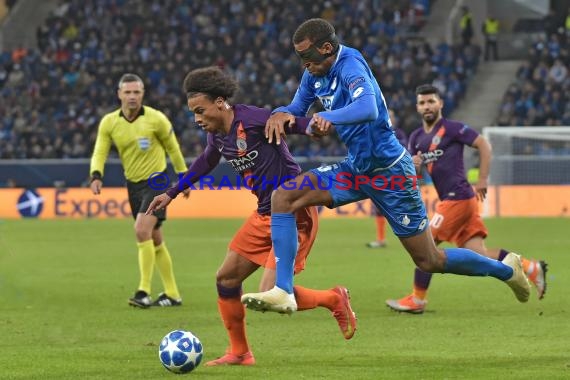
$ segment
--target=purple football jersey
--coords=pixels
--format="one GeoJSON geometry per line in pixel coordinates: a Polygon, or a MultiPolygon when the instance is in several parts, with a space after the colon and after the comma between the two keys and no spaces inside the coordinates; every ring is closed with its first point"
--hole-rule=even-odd
{"type": "Polygon", "coordinates": [[[429,133],[425,133],[423,126],[412,132],[409,139],[408,149],[413,156],[422,151],[423,161],[432,179],[440,199],[458,200],[467,199],[475,196],[472,186],[468,182],[465,174],[463,154],[465,144],[471,146],[479,134],[474,130],[460,122],[442,118],[429,133]]]}
{"type": "Polygon", "coordinates": [[[400,143],[400,144],[406,148],[407,148],[408,144],[408,138],[404,130],[400,128],[396,127],[393,129],[396,137],[400,143]]]}
{"type": "MultiPolygon", "coordinates": [[[[266,122],[272,111],[252,106],[238,104],[234,106],[234,117],[230,131],[227,135],[207,133],[207,144],[203,153],[196,159],[180,182],[184,184],[194,183],[217,166],[222,156],[243,179],[242,187],[250,188],[258,199],[258,213],[264,215],[270,214],[271,208],[271,197],[272,191],[285,181],[293,178],[300,174],[301,170],[298,164],[294,160],[283,138],[280,145],[269,144],[264,131],[266,122]]],[[[296,123],[293,129],[286,128],[287,133],[305,134],[310,118],[296,118],[296,123]]],[[[182,190],[178,183],[167,191],[168,195],[172,197],[177,195],[182,190]]]]}

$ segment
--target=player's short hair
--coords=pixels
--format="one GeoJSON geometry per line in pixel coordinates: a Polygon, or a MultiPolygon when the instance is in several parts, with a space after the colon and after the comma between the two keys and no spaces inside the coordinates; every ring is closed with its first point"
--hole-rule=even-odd
{"type": "Polygon", "coordinates": [[[118,84],[118,88],[120,89],[124,83],[135,82],[140,82],[143,88],[144,88],[144,83],[142,79],[137,75],[132,73],[126,73],[121,76],[121,77],[118,84]]]}
{"type": "Polygon", "coordinates": [[[417,97],[417,95],[429,95],[434,94],[438,97],[441,98],[441,96],[438,88],[430,84],[425,84],[417,87],[415,92],[417,97]]]}
{"type": "Polygon", "coordinates": [[[293,43],[297,44],[306,39],[319,48],[325,43],[327,42],[331,43],[334,52],[338,48],[339,42],[332,24],[325,20],[320,18],[313,18],[304,22],[298,27],[293,36],[293,43]]]}
{"type": "Polygon", "coordinates": [[[219,67],[206,67],[193,70],[186,75],[183,85],[183,90],[188,98],[198,94],[203,94],[214,100],[219,97],[226,99],[232,98],[239,88],[237,81],[232,77],[223,72],[219,67]]]}

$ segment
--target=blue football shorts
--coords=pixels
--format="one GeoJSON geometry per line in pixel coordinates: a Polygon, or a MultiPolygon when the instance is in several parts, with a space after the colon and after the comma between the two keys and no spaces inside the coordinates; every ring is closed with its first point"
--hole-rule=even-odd
{"type": "Polygon", "coordinates": [[[409,237],[420,233],[428,227],[428,220],[426,210],[422,200],[417,175],[410,155],[406,152],[401,159],[388,168],[379,169],[366,174],[359,173],[355,170],[347,159],[338,163],[324,166],[310,170],[318,179],[319,189],[327,189],[333,197],[333,205],[329,208],[333,208],[369,198],[375,206],[379,208],[388,221],[395,235],[399,237],[409,237]]]}

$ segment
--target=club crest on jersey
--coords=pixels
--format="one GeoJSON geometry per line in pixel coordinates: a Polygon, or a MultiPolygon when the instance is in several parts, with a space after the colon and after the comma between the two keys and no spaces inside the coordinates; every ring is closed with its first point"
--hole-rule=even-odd
{"type": "Polygon", "coordinates": [[[242,138],[238,138],[236,141],[236,143],[238,150],[243,151],[247,150],[247,145],[246,140],[242,138]]]}
{"type": "Polygon", "coordinates": [[[320,82],[316,82],[314,85],[314,88],[317,89],[321,87],[321,83],[320,82]]]}
{"type": "Polygon", "coordinates": [[[439,145],[439,144],[441,141],[441,137],[436,135],[436,136],[433,137],[432,140],[431,144],[434,145],[439,145]]]}
{"type": "Polygon", "coordinates": [[[148,150],[150,146],[150,139],[146,137],[139,137],[138,140],[138,144],[140,149],[144,151],[148,150]]]}
{"type": "Polygon", "coordinates": [[[330,111],[332,108],[333,101],[334,97],[334,95],[332,96],[323,96],[319,97],[320,100],[325,110],[330,111]]]}

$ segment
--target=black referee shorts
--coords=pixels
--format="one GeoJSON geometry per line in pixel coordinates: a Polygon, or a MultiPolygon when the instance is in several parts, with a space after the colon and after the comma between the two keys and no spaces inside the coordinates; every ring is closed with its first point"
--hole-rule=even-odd
{"type": "MultiPolygon", "coordinates": [[[[136,219],[138,213],[145,213],[154,197],[162,193],[162,190],[155,190],[148,186],[147,180],[139,182],[133,182],[127,181],[128,197],[132,213],[134,219],[136,219]]],[[[166,219],[166,209],[162,209],[153,213],[158,219],[155,229],[158,229],[166,219]]]]}

